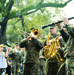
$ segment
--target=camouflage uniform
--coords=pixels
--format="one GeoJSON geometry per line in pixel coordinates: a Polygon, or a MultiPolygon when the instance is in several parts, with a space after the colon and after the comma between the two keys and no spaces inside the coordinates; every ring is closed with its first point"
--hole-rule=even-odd
{"type": "Polygon", "coordinates": [[[22,64],[21,71],[21,75],[25,74],[24,73],[24,69],[25,67],[24,62],[25,62],[26,50],[25,52],[21,51],[21,56],[22,56],[21,60],[22,64]]]}
{"type": "Polygon", "coordinates": [[[60,31],[63,38],[66,43],[65,49],[64,50],[64,55],[65,53],[64,57],[66,58],[66,75],[74,75],[74,27],[71,28],[69,25],[66,25],[66,28],[68,32],[67,34],[63,29],[60,31]]]}
{"type": "Polygon", "coordinates": [[[26,56],[25,67],[25,71],[24,75],[38,75],[38,70],[39,64],[38,66],[39,58],[39,54],[40,48],[41,50],[43,46],[42,46],[41,42],[40,42],[36,39],[31,38],[31,40],[25,41],[27,40],[23,40],[20,44],[21,49],[22,48],[25,47],[27,53],[26,56]]]}
{"type": "Polygon", "coordinates": [[[46,75],[46,61],[45,57],[43,55],[43,51],[40,51],[39,56],[43,56],[44,58],[39,58],[39,75],[46,75]]]}
{"type": "Polygon", "coordinates": [[[18,73],[19,67],[19,61],[21,64],[21,54],[18,52],[20,51],[13,53],[13,51],[10,51],[9,55],[11,58],[11,71],[12,75],[19,75],[19,71],[18,73]]]}
{"type": "Polygon", "coordinates": [[[60,47],[58,50],[58,52],[63,60],[64,60],[64,62],[59,62],[58,66],[59,68],[57,74],[58,75],[65,75],[66,74],[65,69],[65,62],[64,53],[65,42],[62,37],[59,41],[60,47]]]}
{"type": "Polygon", "coordinates": [[[58,70],[57,75],[66,75],[65,68],[65,64],[64,52],[62,48],[60,48],[59,47],[58,52],[63,60],[64,60],[64,62],[58,62],[58,70]]]}
{"type": "MultiPolygon", "coordinates": [[[[61,64],[57,59],[56,56],[54,58],[48,59],[47,58],[46,64],[47,62],[46,67],[46,75],[57,75],[58,70],[61,64]]],[[[60,35],[58,34],[53,34],[55,35],[51,35],[50,39],[56,38],[56,37],[60,35]]],[[[59,55],[61,51],[62,54],[62,50],[59,49],[58,51],[59,55]]],[[[61,41],[62,40],[58,41],[61,42],[61,41]]],[[[62,75],[61,73],[60,75],[62,75]]],[[[59,42],[59,44],[60,44],[60,43],[59,42]]],[[[62,45],[63,45],[63,44],[62,43],[62,45]]]]}

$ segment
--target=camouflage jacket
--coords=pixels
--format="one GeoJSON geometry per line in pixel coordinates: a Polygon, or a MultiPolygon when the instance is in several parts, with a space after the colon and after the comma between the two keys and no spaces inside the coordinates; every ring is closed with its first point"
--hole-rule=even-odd
{"type": "Polygon", "coordinates": [[[25,47],[26,51],[26,59],[25,63],[38,63],[39,59],[39,53],[40,49],[44,48],[43,47],[42,43],[36,39],[35,39],[31,38],[33,39],[26,41],[27,40],[23,40],[20,44],[21,49],[22,48],[25,47]]]}
{"type": "Polygon", "coordinates": [[[67,34],[63,29],[60,31],[63,38],[66,43],[65,45],[64,54],[65,54],[64,57],[74,56],[74,27],[70,27],[69,25],[66,25],[66,28],[68,32],[67,34]]]}
{"type": "Polygon", "coordinates": [[[12,61],[16,62],[20,62],[21,64],[21,55],[19,51],[14,53],[13,54],[13,50],[9,52],[9,56],[11,57],[11,63],[12,61]]]}
{"type": "Polygon", "coordinates": [[[25,62],[26,50],[25,52],[21,51],[20,54],[21,52],[21,58],[22,56],[21,61],[23,64],[25,62]]]}

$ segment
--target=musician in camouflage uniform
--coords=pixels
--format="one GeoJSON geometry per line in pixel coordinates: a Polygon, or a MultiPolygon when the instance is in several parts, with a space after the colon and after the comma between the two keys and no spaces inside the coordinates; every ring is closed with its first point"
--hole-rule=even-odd
{"type": "Polygon", "coordinates": [[[38,65],[39,61],[39,52],[43,47],[42,43],[36,39],[37,38],[31,35],[30,36],[29,35],[27,39],[22,41],[21,43],[20,41],[20,46],[21,48],[25,47],[27,53],[26,56],[25,67],[25,71],[24,75],[38,75],[38,71],[39,63],[38,65]]]}
{"type": "Polygon", "coordinates": [[[39,53],[39,75],[46,75],[46,60],[44,56],[43,55],[43,49],[41,49],[39,53]]]}
{"type": "MultiPolygon", "coordinates": [[[[65,64],[66,57],[65,59],[64,55],[64,51],[65,45],[66,44],[63,38],[62,37],[60,44],[61,47],[58,49],[58,51],[63,59],[64,59],[64,62],[62,62],[59,64],[59,68],[57,74],[58,75],[66,75],[65,64]],[[60,50],[59,51],[59,49],[60,49],[60,50]]],[[[66,28],[64,27],[63,26],[63,30],[68,33],[66,28]]],[[[60,40],[59,39],[59,41],[60,41],[60,40]]]]}
{"type": "Polygon", "coordinates": [[[20,55],[18,48],[19,50],[19,46],[18,43],[15,43],[15,50],[14,48],[11,52],[10,50],[9,56],[11,57],[11,71],[12,75],[19,75],[19,71],[18,73],[19,67],[19,61],[21,64],[21,53],[20,55]]]}
{"type": "Polygon", "coordinates": [[[65,32],[62,27],[61,24],[58,23],[57,25],[63,38],[66,43],[65,49],[64,50],[64,55],[65,53],[64,57],[66,58],[66,75],[74,75],[74,27],[71,27],[69,24],[69,20],[66,18],[64,18],[63,21],[68,33],[65,32]]]}
{"type": "MultiPolygon", "coordinates": [[[[55,55],[53,59],[53,56],[51,59],[47,59],[46,64],[47,62],[46,67],[46,75],[57,75],[58,69],[61,63],[57,60],[56,56],[55,55]]],[[[59,33],[58,35],[56,32],[56,30],[57,30],[55,26],[50,26],[50,31],[51,35],[50,36],[50,40],[53,40],[51,39],[58,37],[56,36],[60,36],[58,39],[59,39],[59,42],[61,42],[61,37],[59,33]]],[[[60,46],[56,48],[56,49],[59,54],[60,50],[59,47],[60,49],[60,46]]],[[[62,52],[64,50],[61,50],[61,54],[62,52]]],[[[51,45],[49,42],[48,45],[51,45]]]]}

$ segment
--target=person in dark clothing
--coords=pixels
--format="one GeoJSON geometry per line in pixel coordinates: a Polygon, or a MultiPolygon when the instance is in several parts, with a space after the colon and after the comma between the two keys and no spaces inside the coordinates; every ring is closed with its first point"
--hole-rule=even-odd
{"type": "Polygon", "coordinates": [[[72,28],[72,26],[70,26],[68,18],[64,18],[63,20],[65,27],[66,28],[68,33],[66,33],[62,27],[62,26],[59,22],[57,25],[64,40],[66,44],[65,45],[64,52],[64,56],[66,59],[66,64],[65,62],[66,66],[66,69],[65,67],[66,71],[66,75],[74,75],[74,24],[72,28]]]}
{"type": "MultiPolygon", "coordinates": [[[[25,66],[24,72],[24,75],[38,75],[38,71],[39,63],[38,65],[39,59],[39,52],[43,47],[42,43],[39,41],[38,41],[36,37],[35,37],[31,34],[32,35],[28,36],[28,38],[20,42],[20,46],[21,48],[25,47],[27,55],[26,53],[26,57],[25,66]]],[[[32,30],[33,30],[33,29],[32,28],[32,30]]]]}
{"type": "MultiPolygon", "coordinates": [[[[11,75],[11,57],[8,56],[10,55],[8,55],[7,60],[7,62],[8,66],[7,66],[5,75],[11,75]]],[[[7,49],[8,52],[6,53],[10,54],[9,53],[12,49],[13,48],[9,47],[7,49]]]]}

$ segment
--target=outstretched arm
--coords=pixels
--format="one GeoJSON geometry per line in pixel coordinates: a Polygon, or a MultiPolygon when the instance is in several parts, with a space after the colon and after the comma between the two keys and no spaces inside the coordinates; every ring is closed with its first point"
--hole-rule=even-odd
{"type": "Polygon", "coordinates": [[[67,41],[69,37],[68,33],[67,33],[64,31],[62,26],[61,23],[58,23],[57,26],[65,42],[67,42],[67,41]]]}
{"type": "Polygon", "coordinates": [[[27,39],[23,39],[20,43],[19,46],[22,48],[26,46],[27,45],[27,41],[31,38],[32,38],[31,34],[30,37],[29,35],[27,39]]]}
{"type": "Polygon", "coordinates": [[[74,37],[74,25],[72,28],[69,24],[69,22],[68,18],[64,18],[64,20],[63,21],[65,26],[67,30],[70,35],[70,37],[71,35],[73,39],[74,37]]]}

